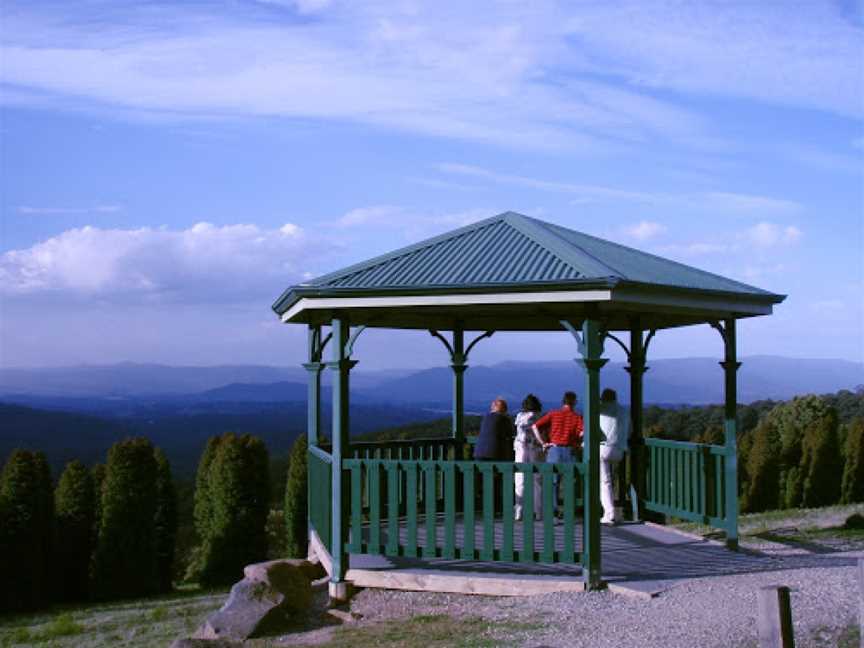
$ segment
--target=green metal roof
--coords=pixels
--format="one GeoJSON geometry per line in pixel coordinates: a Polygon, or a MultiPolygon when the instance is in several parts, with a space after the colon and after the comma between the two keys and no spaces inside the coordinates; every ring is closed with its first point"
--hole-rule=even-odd
{"type": "Polygon", "coordinates": [[[492,291],[551,286],[574,289],[591,285],[617,286],[631,284],[635,286],[730,294],[775,303],[782,301],[783,297],[740,282],[605,240],[513,212],[507,212],[496,216],[343,269],[290,288],[277,300],[272,309],[281,315],[303,296],[318,297],[351,293],[379,293],[483,289],[492,291]]]}

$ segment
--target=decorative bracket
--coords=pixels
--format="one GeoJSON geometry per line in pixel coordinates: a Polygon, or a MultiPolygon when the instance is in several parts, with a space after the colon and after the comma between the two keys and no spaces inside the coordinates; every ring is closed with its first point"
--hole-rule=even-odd
{"type": "Polygon", "coordinates": [[[471,342],[464,353],[464,360],[467,362],[468,356],[475,345],[482,339],[486,338],[490,338],[494,335],[495,331],[491,330],[487,330],[487,331],[480,335],[471,342]]]}
{"type": "Polygon", "coordinates": [[[625,353],[629,363],[631,360],[631,352],[625,344],[615,335],[611,333],[603,331],[602,335],[604,339],[607,338],[611,339],[619,345],[625,353]]]}
{"type": "Polygon", "coordinates": [[[468,357],[471,351],[480,340],[491,337],[496,332],[493,330],[488,330],[473,340],[463,352],[459,353],[438,330],[430,329],[429,331],[430,335],[437,338],[444,344],[450,356],[453,365],[463,365],[467,363],[468,357]]]}
{"type": "Polygon", "coordinates": [[[721,321],[717,320],[713,320],[708,322],[711,327],[715,329],[719,333],[723,340],[725,345],[728,341],[725,325],[721,321]]]}
{"type": "MultiPolygon", "coordinates": [[[[580,355],[584,358],[587,354],[587,341],[582,332],[570,322],[566,320],[560,320],[560,324],[573,336],[577,344],[577,348],[580,355]]],[[[597,334],[599,339],[600,354],[604,353],[605,341],[606,337],[615,337],[602,330],[598,330],[597,334]]],[[[621,342],[615,338],[620,345],[621,342]]],[[[627,349],[622,345],[627,353],[627,349]]]]}
{"type": "Polygon", "coordinates": [[[454,356],[454,352],[453,348],[446,338],[442,335],[436,330],[429,329],[430,335],[439,339],[445,346],[452,359],[454,356]]]}
{"type": "Polygon", "coordinates": [[[315,327],[313,330],[310,348],[310,360],[314,363],[319,363],[322,361],[324,349],[332,337],[332,332],[328,333],[322,340],[322,333],[320,327],[315,327]]]}
{"type": "Polygon", "coordinates": [[[345,346],[344,350],[344,354],[345,358],[350,358],[353,353],[354,344],[361,333],[367,328],[364,324],[360,326],[358,326],[350,336],[345,346]]]}

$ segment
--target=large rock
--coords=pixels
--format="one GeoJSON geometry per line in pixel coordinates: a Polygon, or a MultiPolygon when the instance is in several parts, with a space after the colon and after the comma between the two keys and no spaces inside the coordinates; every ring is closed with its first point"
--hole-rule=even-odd
{"type": "Polygon", "coordinates": [[[300,570],[309,581],[314,581],[326,575],[326,571],[320,562],[316,561],[315,562],[303,559],[283,559],[249,565],[244,568],[244,576],[248,580],[265,582],[275,577],[278,578],[280,573],[284,571],[287,566],[300,570]]]}
{"type": "Polygon", "coordinates": [[[198,639],[227,639],[240,640],[279,632],[289,627],[291,622],[307,610],[312,602],[311,580],[318,572],[315,564],[302,560],[278,560],[246,566],[244,570],[244,579],[233,586],[227,601],[221,609],[209,617],[192,637],[198,639]]]}

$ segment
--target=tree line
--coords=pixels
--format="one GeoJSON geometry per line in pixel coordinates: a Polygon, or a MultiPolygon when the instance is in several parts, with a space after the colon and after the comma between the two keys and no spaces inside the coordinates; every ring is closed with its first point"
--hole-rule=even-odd
{"type": "Polygon", "coordinates": [[[244,565],[266,559],[274,547],[280,556],[306,556],[306,439],[302,435],[294,445],[289,462],[284,512],[271,510],[270,456],[261,438],[228,433],[209,439],[200,459],[192,495],[193,547],[188,556],[178,556],[178,511],[182,506],[166,455],[145,438],[128,438],[111,446],[105,463],[87,467],[80,460],[69,461],[55,484],[43,452],[20,449],[11,452],[0,474],[0,612],[30,612],[54,604],[134,598],[170,592],[178,580],[196,582],[207,588],[227,585],[241,579],[244,565]],[[280,527],[273,529],[274,518],[280,527]]]}
{"type": "Polygon", "coordinates": [[[176,526],[176,501],[169,463],[163,452],[144,438],[130,438],[116,444],[109,450],[106,463],[89,468],[76,459],[67,464],[55,487],[47,461],[43,452],[18,449],[11,453],[0,476],[0,560],[0,611],[27,611],[42,608],[53,602],[72,602],[86,600],[104,600],[161,593],[170,590],[176,526]]]}
{"type": "MultiPolygon", "coordinates": [[[[0,557],[0,612],[21,612],[42,608],[53,602],[74,602],[147,596],[170,591],[177,581],[197,582],[206,587],[224,586],[241,579],[244,565],[276,557],[303,557],[307,550],[307,450],[305,434],[296,439],[287,461],[272,462],[264,442],[256,436],[227,433],[210,438],[200,458],[194,485],[175,484],[166,455],[145,438],[128,438],[111,446],[105,463],[88,467],[76,460],[67,463],[55,486],[44,453],[27,450],[13,450],[0,473],[0,557]]],[[[762,401],[739,407],[739,492],[742,511],[864,502],[864,390],[821,396],[803,396],[784,402],[762,401]]],[[[723,410],[722,406],[670,408],[648,407],[645,411],[645,436],[722,444],[723,410]]],[[[366,440],[449,437],[450,419],[390,428],[362,437],[366,440]]]]}

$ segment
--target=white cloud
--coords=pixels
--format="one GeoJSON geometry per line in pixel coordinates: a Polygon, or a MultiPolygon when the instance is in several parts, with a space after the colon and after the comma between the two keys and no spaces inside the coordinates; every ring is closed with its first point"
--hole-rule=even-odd
{"type": "Polygon", "coordinates": [[[388,205],[379,205],[352,209],[337,220],[337,224],[344,227],[364,226],[375,225],[394,225],[399,223],[406,215],[405,210],[400,207],[388,205]]]}
{"type": "Polygon", "coordinates": [[[387,205],[360,207],[349,211],[331,224],[337,227],[361,228],[367,230],[376,228],[397,229],[402,233],[404,239],[411,242],[437,234],[450,229],[455,229],[492,216],[503,211],[487,208],[475,208],[451,212],[429,212],[401,206],[387,205]]]}
{"type": "Polygon", "coordinates": [[[623,235],[642,241],[653,238],[667,230],[666,226],[656,222],[648,221],[641,221],[638,223],[622,228],[623,235]]]}
{"type": "Polygon", "coordinates": [[[800,240],[802,233],[800,229],[793,225],[783,226],[768,222],[761,222],[746,230],[740,236],[744,239],[757,248],[768,248],[775,247],[779,245],[789,245],[795,243],[800,240]]]}
{"type": "Polygon", "coordinates": [[[864,43],[860,27],[846,17],[836,3],[684,3],[660,0],[653,2],[633,0],[625,2],[579,4],[567,26],[573,48],[584,52],[578,68],[623,76],[633,85],[671,89],[699,95],[725,95],[819,109],[859,117],[862,112],[864,65],[861,54],[864,43]]]}
{"type": "Polygon", "coordinates": [[[199,302],[221,301],[226,302],[258,294],[277,296],[278,291],[300,278],[308,263],[321,255],[328,246],[311,239],[297,225],[287,224],[278,229],[269,230],[247,224],[218,226],[202,222],[182,231],[164,228],[106,229],[90,226],[68,230],[25,249],[7,251],[0,258],[0,285],[7,296],[46,293],[126,299],[179,299],[199,302]]]}
{"type": "Polygon", "coordinates": [[[301,14],[313,14],[328,8],[332,5],[332,0],[257,0],[259,3],[279,6],[293,9],[301,14]]]}
{"type": "Polygon", "coordinates": [[[584,204],[602,202],[623,202],[659,206],[673,206],[678,208],[707,210],[729,214],[788,214],[803,211],[803,206],[799,203],[789,200],[765,196],[728,192],[677,193],[651,192],[538,178],[497,172],[477,166],[448,162],[436,164],[437,170],[445,174],[469,177],[494,183],[523,187],[543,191],[574,194],[573,204],[584,204]]]}
{"type": "Polygon", "coordinates": [[[64,207],[28,206],[22,205],[17,207],[17,212],[21,214],[30,215],[62,215],[85,214],[112,214],[122,211],[122,207],[118,205],[98,205],[91,207],[64,207]]]}
{"type": "Polygon", "coordinates": [[[557,7],[498,2],[488,9],[473,3],[416,5],[368,2],[328,6],[319,0],[278,3],[315,16],[314,20],[267,21],[228,12],[202,16],[203,9],[172,8],[169,21],[156,21],[141,12],[125,17],[122,9],[111,13],[115,21],[82,13],[76,23],[67,16],[50,18],[18,12],[8,19],[0,80],[10,91],[4,99],[17,103],[99,109],[171,119],[273,116],[343,120],[426,134],[534,149],[565,149],[584,152],[609,151],[660,136],[688,146],[702,139],[703,121],[691,111],[634,89],[567,75],[565,83],[555,77],[569,55],[557,7]]]}

